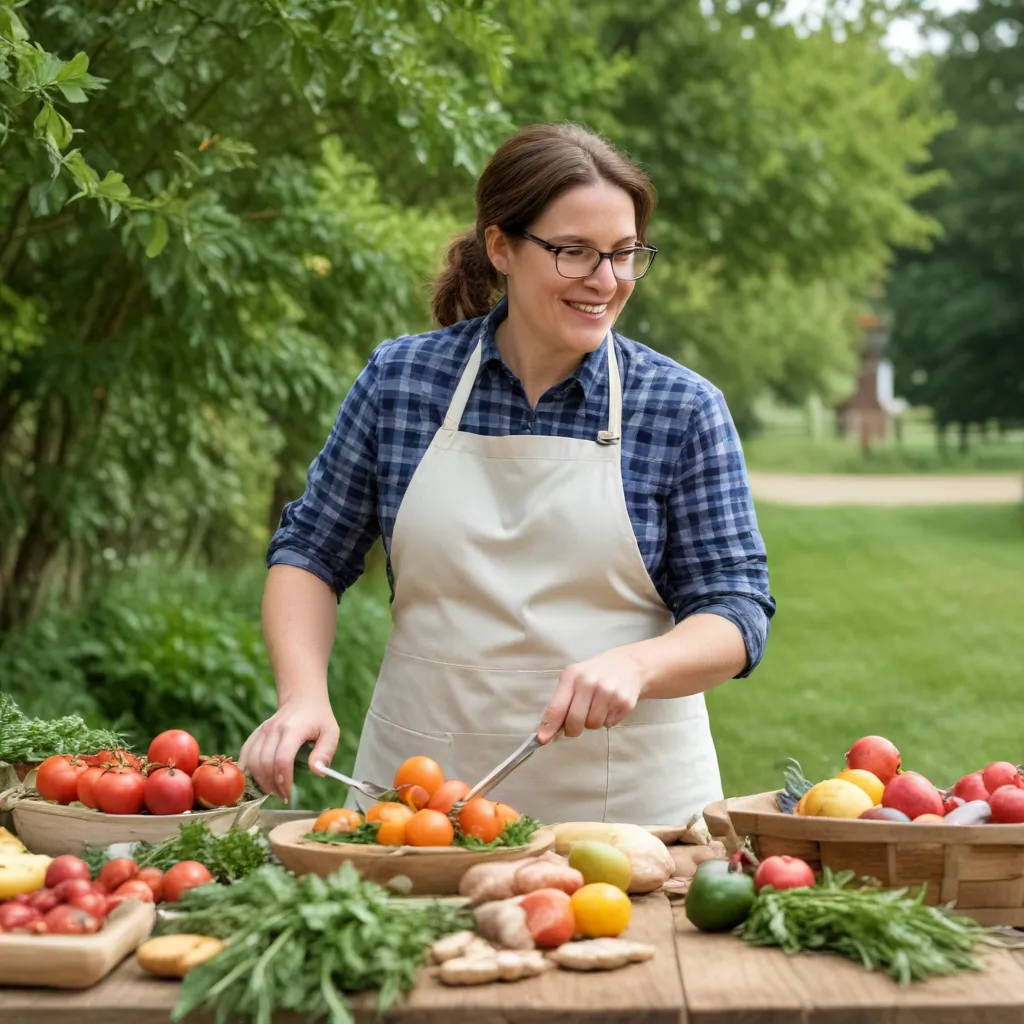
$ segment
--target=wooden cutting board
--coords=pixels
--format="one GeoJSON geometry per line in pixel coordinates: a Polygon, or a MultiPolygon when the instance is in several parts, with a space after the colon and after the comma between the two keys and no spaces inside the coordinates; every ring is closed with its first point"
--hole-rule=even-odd
{"type": "Polygon", "coordinates": [[[156,918],[156,907],[152,904],[132,900],[124,902],[110,914],[98,933],[83,935],[41,935],[5,933],[0,935],[0,986],[82,989],[95,985],[136,949],[151,934],[156,918]]]}

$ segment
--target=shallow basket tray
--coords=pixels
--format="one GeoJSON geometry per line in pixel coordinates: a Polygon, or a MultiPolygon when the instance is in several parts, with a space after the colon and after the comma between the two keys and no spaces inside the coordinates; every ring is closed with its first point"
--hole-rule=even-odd
{"type": "Polygon", "coordinates": [[[30,798],[19,799],[10,807],[14,833],[32,853],[54,856],[104,848],[110,845],[143,842],[155,843],[178,836],[180,825],[198,820],[204,821],[212,834],[223,834],[233,827],[250,828],[257,825],[265,795],[244,800],[235,806],[175,815],[124,815],[106,814],[80,806],[61,805],[30,798]]]}
{"type": "Polygon", "coordinates": [[[436,847],[390,846],[348,843],[327,843],[304,839],[304,835],[311,832],[316,819],[311,817],[279,824],[267,836],[272,849],[284,866],[298,875],[313,874],[326,877],[347,862],[352,863],[364,878],[385,886],[394,878],[404,876],[411,883],[407,895],[457,895],[462,876],[474,864],[539,857],[555,846],[555,833],[542,827],[534,833],[530,843],[520,847],[500,847],[492,850],[474,851],[459,847],[436,847]]]}
{"type": "Polygon", "coordinates": [[[775,791],[714,802],[703,813],[713,833],[748,839],[758,858],[787,854],[805,859],[816,872],[827,866],[834,872],[848,870],[875,880],[888,889],[908,887],[913,893],[926,885],[924,901],[932,905],[953,903],[956,911],[971,916],[983,924],[1024,927],[1024,824],[966,826],[798,816],[779,811],[775,791]]]}

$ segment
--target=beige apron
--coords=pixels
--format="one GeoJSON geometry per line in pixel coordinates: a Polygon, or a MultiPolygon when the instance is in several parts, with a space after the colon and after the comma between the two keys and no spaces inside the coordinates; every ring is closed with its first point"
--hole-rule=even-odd
{"type": "MultiPolygon", "coordinates": [[[[529,435],[483,437],[458,430],[482,360],[479,340],[464,370],[446,416],[412,478],[397,515],[390,553],[395,582],[393,626],[361,737],[354,770],[355,777],[389,785],[400,762],[415,754],[436,759],[447,775],[473,785],[535,731],[564,668],[611,648],[663,635],[675,622],[648,575],[627,511],[620,468],[621,386],[613,339],[608,338],[609,426],[593,440],[529,435]]],[[[544,746],[489,795],[543,821],[596,820],[653,824],[680,824],[722,795],[717,758],[702,694],[683,698],[643,700],[616,728],[594,730],[544,746]]],[[[349,806],[369,806],[370,801],[352,792],[349,806]]]]}

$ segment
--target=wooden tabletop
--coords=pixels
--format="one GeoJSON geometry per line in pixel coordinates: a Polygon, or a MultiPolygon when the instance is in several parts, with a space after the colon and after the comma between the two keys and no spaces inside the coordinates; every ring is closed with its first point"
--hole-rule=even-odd
{"type": "MultiPolygon", "coordinates": [[[[885,976],[870,973],[841,958],[826,954],[789,957],[780,950],[750,947],[733,936],[700,934],[687,923],[681,906],[658,894],[637,899],[628,936],[655,945],[655,959],[612,972],[585,975],[557,969],[532,980],[467,988],[442,987],[426,968],[417,986],[385,1019],[402,1024],[653,1024],[1024,1024],[1024,951],[994,950],[982,952],[983,970],[933,980],[902,988],[885,976]]],[[[5,1024],[151,1024],[166,1020],[177,998],[178,984],[149,978],[130,957],[99,986],[77,993],[32,989],[0,990],[0,1020],[5,1024]]],[[[353,1001],[357,1022],[368,1024],[375,1019],[373,997],[365,993],[353,1001]]],[[[274,1024],[292,1024],[297,1018],[283,1013],[274,1024]]],[[[211,1018],[189,1017],[196,1024],[211,1018]]]]}

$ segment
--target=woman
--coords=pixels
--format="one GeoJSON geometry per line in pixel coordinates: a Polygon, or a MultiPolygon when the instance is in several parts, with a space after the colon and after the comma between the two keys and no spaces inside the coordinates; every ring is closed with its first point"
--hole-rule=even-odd
{"type": "Polygon", "coordinates": [[[760,660],[775,607],[738,438],[720,391],[692,372],[611,329],[657,252],[645,243],[654,190],[643,172],[607,142],[577,126],[543,125],[524,129],[500,146],[477,184],[477,224],[454,242],[434,291],[433,312],[441,329],[379,345],[347,396],[326,445],[311,465],[304,495],[287,507],[269,550],[263,625],[279,693],[279,709],[246,742],[241,758],[262,788],[287,797],[298,747],[311,740],[310,764],[332,761],[339,735],[325,684],[340,594],[358,578],[372,541],[383,534],[393,591],[393,626],[360,740],[354,776],[387,785],[405,757],[428,754],[451,776],[473,784],[536,730],[545,745],[491,794],[540,820],[602,820],[650,824],[683,822],[722,793],[703,692],[728,679],[749,674],[760,660]]]}

